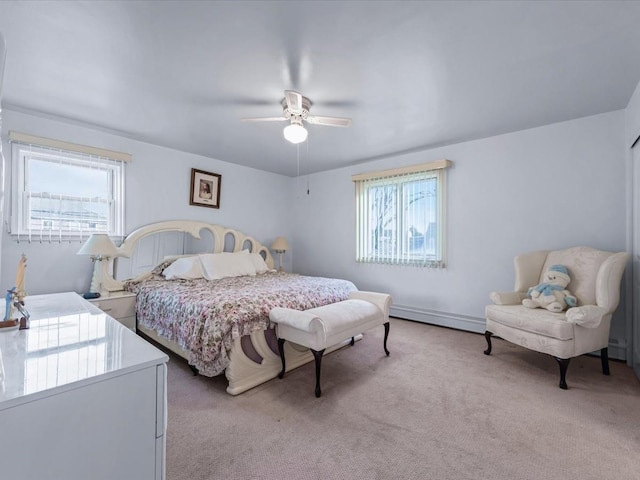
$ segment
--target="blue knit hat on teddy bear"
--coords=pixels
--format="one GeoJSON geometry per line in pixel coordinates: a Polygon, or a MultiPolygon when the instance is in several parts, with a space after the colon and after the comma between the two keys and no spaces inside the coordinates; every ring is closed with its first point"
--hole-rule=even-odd
{"type": "Polygon", "coordinates": [[[547,270],[550,271],[556,272],[556,275],[562,276],[566,281],[568,284],[570,280],[568,269],[563,265],[553,265],[547,270]]]}

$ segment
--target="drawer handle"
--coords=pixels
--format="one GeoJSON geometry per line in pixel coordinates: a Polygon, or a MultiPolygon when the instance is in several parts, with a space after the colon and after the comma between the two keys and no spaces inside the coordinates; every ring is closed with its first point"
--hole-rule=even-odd
{"type": "Polygon", "coordinates": [[[107,312],[113,311],[112,310],[112,308],[103,308],[102,311],[106,313],[107,312]]]}

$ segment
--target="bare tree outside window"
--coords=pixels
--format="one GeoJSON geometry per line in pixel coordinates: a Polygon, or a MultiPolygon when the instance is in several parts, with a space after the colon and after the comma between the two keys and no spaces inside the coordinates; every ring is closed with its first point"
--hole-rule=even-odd
{"type": "Polygon", "coordinates": [[[435,170],[364,181],[357,185],[358,210],[357,214],[358,226],[358,261],[364,262],[421,265],[426,266],[442,266],[442,209],[443,195],[442,188],[443,176],[441,170],[435,170]]]}

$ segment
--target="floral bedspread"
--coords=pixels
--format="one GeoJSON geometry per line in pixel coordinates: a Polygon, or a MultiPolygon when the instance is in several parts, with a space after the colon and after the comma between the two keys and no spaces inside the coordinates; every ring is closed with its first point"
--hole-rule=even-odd
{"type": "Polygon", "coordinates": [[[260,275],[227,278],[211,281],[202,279],[194,280],[165,280],[160,274],[141,281],[127,283],[127,289],[137,294],[137,319],[138,323],[177,343],[189,353],[189,363],[198,368],[200,374],[213,377],[223,372],[229,363],[229,352],[235,338],[247,335],[254,331],[270,328],[269,311],[274,307],[285,307],[300,310],[304,310],[344,300],[356,289],[354,284],[345,280],[305,276],[280,272],[268,272],[260,275]]]}

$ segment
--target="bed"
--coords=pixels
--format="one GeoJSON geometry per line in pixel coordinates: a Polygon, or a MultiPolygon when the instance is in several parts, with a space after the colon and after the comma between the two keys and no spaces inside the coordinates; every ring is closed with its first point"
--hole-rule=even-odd
{"type": "MultiPolygon", "coordinates": [[[[235,230],[208,223],[191,221],[171,221],[151,224],[134,231],[123,241],[113,267],[114,274],[108,283],[112,289],[125,289],[136,293],[136,311],[138,332],[186,359],[194,370],[205,376],[214,376],[224,373],[229,383],[226,392],[236,395],[277,376],[281,367],[275,332],[268,316],[271,307],[280,306],[303,310],[344,300],[356,288],[354,284],[345,280],[297,275],[274,270],[274,261],[268,249],[255,239],[235,230]],[[193,267],[198,265],[202,273],[193,274],[193,267]],[[249,262],[256,265],[255,270],[247,266],[249,262]],[[171,277],[177,270],[178,278],[171,277]],[[231,270],[234,275],[226,276],[231,270]]],[[[307,348],[287,342],[286,349],[288,371],[314,359],[307,348]]]]}

